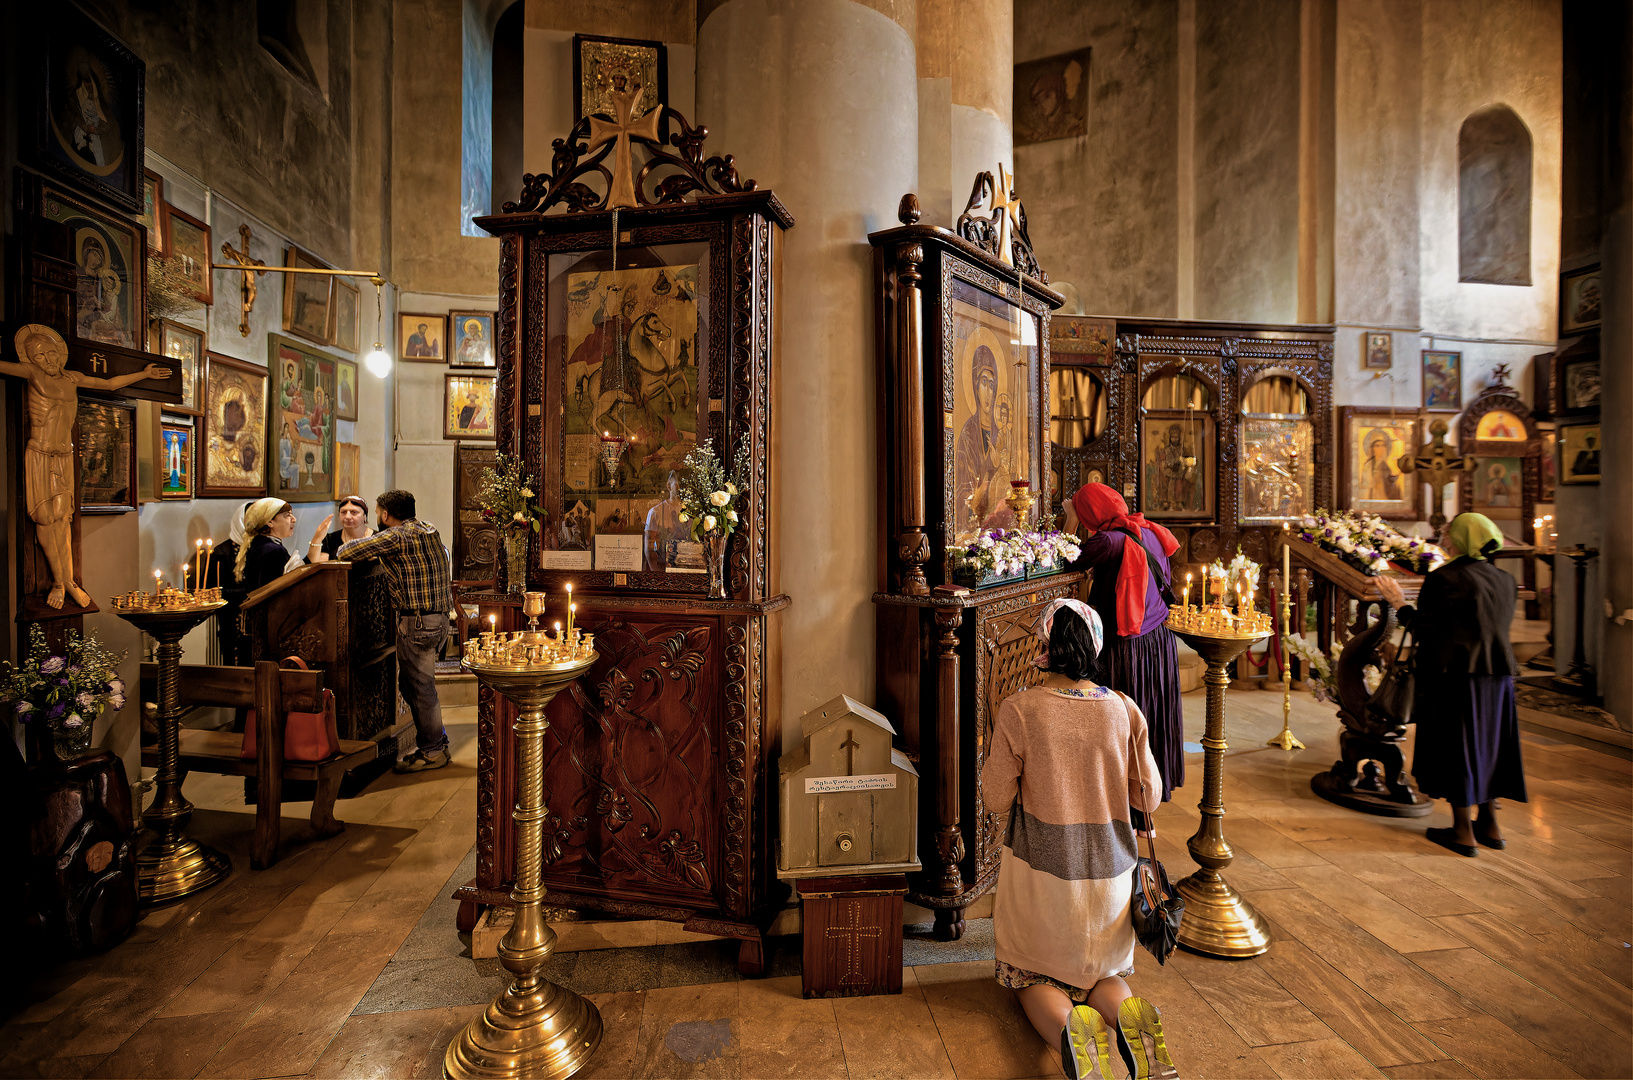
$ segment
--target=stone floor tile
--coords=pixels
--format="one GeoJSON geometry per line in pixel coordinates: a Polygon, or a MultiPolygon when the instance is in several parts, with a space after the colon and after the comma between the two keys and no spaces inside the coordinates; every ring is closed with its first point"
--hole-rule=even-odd
{"type": "Polygon", "coordinates": [[[646,995],[644,991],[621,991],[586,995],[601,1013],[603,1027],[602,1043],[580,1071],[574,1074],[574,1080],[623,1080],[632,1076],[640,1059],[642,1024],[646,995]]]}
{"type": "Polygon", "coordinates": [[[482,1004],[351,1016],[347,1019],[306,1076],[326,1080],[371,1080],[383,1077],[441,1076],[442,1054],[447,1045],[469,1021],[483,1011],[482,1004]]]}
{"type": "Polygon", "coordinates": [[[953,964],[921,966],[914,971],[956,1073],[961,1078],[1015,1078],[1045,1075],[1059,1068],[1059,1055],[1037,1034],[1012,990],[997,984],[992,963],[977,961],[953,964]]]}
{"type": "Polygon", "coordinates": [[[102,1061],[90,1074],[95,1077],[164,1077],[176,1080],[191,1080],[235,1033],[244,1016],[240,1009],[159,1018],[148,1021],[102,1061]]]}
{"type": "Polygon", "coordinates": [[[850,1080],[893,1080],[900,1077],[954,1079],[956,1074],[916,976],[916,968],[904,968],[903,994],[860,998],[832,999],[850,1080]]]}
{"type": "Polygon", "coordinates": [[[657,988],[646,992],[642,1010],[638,1052],[630,1076],[646,1078],[739,1077],[741,1065],[739,982],[687,987],[657,988]]]}
{"type": "Polygon", "coordinates": [[[739,1008],[741,1048],[740,1067],[742,1076],[772,1080],[828,1080],[844,1080],[848,1074],[835,1011],[831,999],[803,999],[799,976],[746,980],[739,983],[739,1008]]]}

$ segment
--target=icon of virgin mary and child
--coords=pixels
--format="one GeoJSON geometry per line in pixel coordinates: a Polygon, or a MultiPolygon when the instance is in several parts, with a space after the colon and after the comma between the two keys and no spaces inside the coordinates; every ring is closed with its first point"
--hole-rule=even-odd
{"type": "Polygon", "coordinates": [[[989,346],[978,345],[971,363],[970,376],[975,408],[973,414],[965,421],[955,446],[955,471],[958,501],[966,508],[959,531],[1007,528],[1014,526],[1014,514],[1003,500],[1010,490],[1010,481],[1025,474],[1016,472],[1013,408],[1009,396],[999,394],[997,361],[989,346]]]}

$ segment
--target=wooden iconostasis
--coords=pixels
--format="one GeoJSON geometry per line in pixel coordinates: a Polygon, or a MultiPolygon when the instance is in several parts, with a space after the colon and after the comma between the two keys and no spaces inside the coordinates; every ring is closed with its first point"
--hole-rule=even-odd
{"type": "Polygon", "coordinates": [[[1323,327],[1124,319],[1056,315],[1052,321],[1050,382],[1051,504],[1058,513],[1063,500],[1084,483],[1103,482],[1122,493],[1130,508],[1169,528],[1180,542],[1175,566],[1229,559],[1238,547],[1260,564],[1270,560],[1281,525],[1332,503],[1333,447],[1331,429],[1332,330],[1323,327]]]}

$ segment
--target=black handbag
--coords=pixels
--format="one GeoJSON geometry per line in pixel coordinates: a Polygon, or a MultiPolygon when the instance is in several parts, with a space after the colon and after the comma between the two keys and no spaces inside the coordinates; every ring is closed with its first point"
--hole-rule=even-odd
{"type": "MultiPolygon", "coordinates": [[[[1131,916],[1137,940],[1163,966],[1175,947],[1185,905],[1184,901],[1173,888],[1154,848],[1154,819],[1149,830],[1153,835],[1147,837],[1148,857],[1138,857],[1134,873],[1131,901],[1131,916]]],[[[1142,769],[1137,765],[1142,795],[1146,787],[1142,769]]]]}
{"type": "Polygon", "coordinates": [[[1395,725],[1403,726],[1411,722],[1415,689],[1415,680],[1412,664],[1415,643],[1409,629],[1405,634],[1377,689],[1368,699],[1366,705],[1367,713],[1395,725]]]}

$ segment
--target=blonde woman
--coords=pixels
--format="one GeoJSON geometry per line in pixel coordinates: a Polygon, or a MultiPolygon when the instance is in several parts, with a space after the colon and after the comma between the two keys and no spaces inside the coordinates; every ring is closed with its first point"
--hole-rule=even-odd
{"type": "Polygon", "coordinates": [[[241,546],[235,562],[235,574],[240,584],[250,593],[283,575],[293,561],[283,541],[293,535],[296,527],[296,516],[290,504],[277,498],[267,497],[255,501],[244,513],[244,531],[248,541],[241,546]]]}

